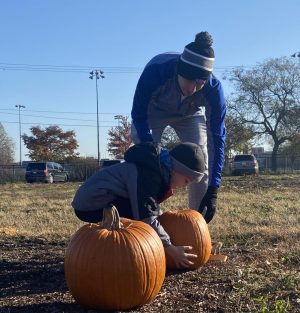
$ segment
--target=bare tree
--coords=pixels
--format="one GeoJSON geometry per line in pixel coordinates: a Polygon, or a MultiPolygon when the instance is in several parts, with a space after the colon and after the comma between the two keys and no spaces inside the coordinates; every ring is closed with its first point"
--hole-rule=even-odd
{"type": "Polygon", "coordinates": [[[226,130],[227,134],[226,137],[225,154],[230,158],[233,151],[247,153],[250,149],[255,136],[252,125],[248,125],[244,124],[239,120],[231,115],[227,115],[226,120],[226,130]]]}
{"type": "Polygon", "coordinates": [[[29,157],[33,160],[41,160],[62,161],[72,159],[77,157],[79,155],[75,151],[78,147],[77,141],[75,137],[75,131],[68,131],[64,132],[59,126],[53,125],[43,129],[39,126],[34,126],[30,128],[33,136],[29,136],[25,134],[22,136],[24,143],[29,151],[29,157]]]}
{"type": "Polygon", "coordinates": [[[123,116],[121,115],[119,119],[119,125],[110,129],[108,132],[108,152],[113,156],[118,159],[122,159],[124,156],[125,151],[129,148],[132,143],[132,140],[130,134],[131,124],[128,120],[128,116],[123,116]]]}
{"type": "Polygon", "coordinates": [[[277,163],[276,163],[278,151],[282,144],[292,139],[300,130],[300,69],[298,64],[291,59],[285,58],[279,58],[277,59],[271,59],[249,70],[242,68],[238,68],[233,70],[230,75],[230,79],[233,83],[235,87],[235,91],[232,96],[234,100],[231,104],[231,109],[234,113],[236,118],[240,119],[242,123],[250,124],[257,135],[264,135],[271,138],[273,142],[272,159],[272,170],[277,171],[277,163]]]}
{"type": "Polygon", "coordinates": [[[8,135],[5,130],[2,124],[0,122],[0,164],[8,164],[13,162],[14,158],[14,144],[12,140],[8,135]]]}

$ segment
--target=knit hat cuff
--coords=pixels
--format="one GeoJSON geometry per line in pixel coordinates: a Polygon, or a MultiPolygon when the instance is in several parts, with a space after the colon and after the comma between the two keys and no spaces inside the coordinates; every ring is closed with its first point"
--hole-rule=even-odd
{"type": "Polygon", "coordinates": [[[174,158],[175,157],[171,156],[172,164],[173,165],[172,167],[175,171],[188,178],[193,182],[200,182],[203,177],[205,174],[206,173],[201,173],[193,170],[188,167],[174,158]]]}
{"type": "Polygon", "coordinates": [[[199,67],[197,67],[185,62],[180,58],[179,57],[177,68],[177,72],[178,74],[186,79],[191,80],[199,79],[204,80],[208,80],[212,72],[199,67]]]}
{"type": "Polygon", "coordinates": [[[184,51],[183,52],[180,57],[180,58],[183,62],[195,67],[203,69],[209,72],[212,72],[213,70],[213,65],[215,58],[213,57],[207,57],[198,53],[196,53],[185,47],[184,51]]]}

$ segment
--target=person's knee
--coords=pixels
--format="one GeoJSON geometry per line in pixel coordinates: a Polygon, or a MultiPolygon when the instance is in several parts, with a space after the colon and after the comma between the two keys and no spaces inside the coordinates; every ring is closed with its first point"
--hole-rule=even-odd
{"type": "Polygon", "coordinates": [[[81,221],[89,223],[97,223],[101,221],[102,220],[103,210],[101,209],[93,211],[84,211],[74,210],[75,214],[81,221]]]}

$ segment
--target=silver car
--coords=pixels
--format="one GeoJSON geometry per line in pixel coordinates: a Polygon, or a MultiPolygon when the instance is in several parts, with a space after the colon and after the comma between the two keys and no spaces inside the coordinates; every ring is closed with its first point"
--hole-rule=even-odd
{"type": "Polygon", "coordinates": [[[258,174],[259,172],[259,165],[254,155],[250,154],[241,154],[239,155],[235,155],[231,164],[231,174],[234,175],[253,174],[258,174]]]}

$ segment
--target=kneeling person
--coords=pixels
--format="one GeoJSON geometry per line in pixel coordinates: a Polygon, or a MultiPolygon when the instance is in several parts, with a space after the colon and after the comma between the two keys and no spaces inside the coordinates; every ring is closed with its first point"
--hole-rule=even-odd
{"type": "Polygon", "coordinates": [[[151,143],[143,143],[137,144],[131,147],[126,151],[124,156],[125,162],[114,165],[100,170],[93,175],[82,185],[78,189],[73,200],[72,205],[78,218],[83,221],[93,223],[97,223],[101,221],[104,208],[114,205],[117,209],[121,217],[139,220],[149,224],[155,229],[163,243],[165,250],[174,260],[181,267],[188,267],[194,263],[190,260],[197,256],[187,253],[193,248],[188,246],[176,246],[172,245],[170,238],[157,219],[160,213],[159,203],[161,203],[173,194],[172,189],[182,188],[193,182],[198,182],[207,174],[207,170],[205,166],[204,156],[200,146],[189,142],[185,142],[178,145],[170,151],[155,144],[151,143]]]}

